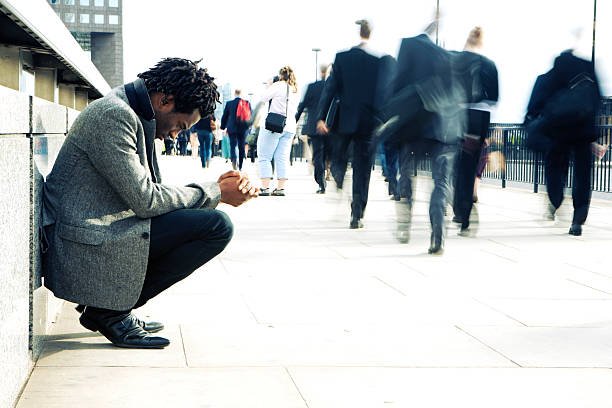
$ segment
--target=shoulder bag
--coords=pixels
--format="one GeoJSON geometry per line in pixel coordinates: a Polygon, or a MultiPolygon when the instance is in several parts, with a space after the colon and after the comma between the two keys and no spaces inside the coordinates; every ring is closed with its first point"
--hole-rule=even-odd
{"type": "Polygon", "coordinates": [[[274,133],[283,133],[284,128],[286,123],[288,104],[289,94],[289,85],[287,84],[286,112],[284,116],[281,114],[270,112],[268,114],[265,121],[265,129],[266,129],[274,133]]]}

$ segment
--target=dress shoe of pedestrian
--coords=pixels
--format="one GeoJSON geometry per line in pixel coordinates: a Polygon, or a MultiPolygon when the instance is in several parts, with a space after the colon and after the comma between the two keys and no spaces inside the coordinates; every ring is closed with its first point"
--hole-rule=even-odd
{"type": "Polygon", "coordinates": [[[582,234],[582,226],[579,224],[572,224],[570,228],[568,233],[571,235],[576,236],[581,236],[582,234]]]}
{"type": "Polygon", "coordinates": [[[363,223],[360,218],[353,217],[350,222],[350,229],[357,229],[362,228],[364,227],[363,223]]]}
{"type": "Polygon", "coordinates": [[[444,238],[440,235],[439,235],[432,233],[431,236],[430,242],[430,246],[428,250],[428,253],[434,255],[442,255],[444,251],[444,238]]]}
{"type": "MultiPolygon", "coordinates": [[[[160,331],[164,329],[164,324],[160,322],[147,322],[142,320],[135,317],[136,320],[142,329],[150,333],[155,333],[160,331]]],[[[80,304],[75,307],[75,308],[79,313],[83,313],[85,309],[85,306],[80,304]]]]}
{"type": "Polygon", "coordinates": [[[398,230],[396,235],[398,242],[402,244],[406,244],[409,243],[410,239],[410,231],[406,230],[398,230]]]}
{"type": "Polygon", "coordinates": [[[259,196],[270,196],[270,189],[268,188],[261,188],[260,193],[259,191],[259,196]]]}
{"type": "Polygon", "coordinates": [[[316,194],[325,194],[325,189],[323,188],[319,188],[316,192],[316,194]]]}
{"type": "Polygon", "coordinates": [[[452,222],[455,223],[459,223],[459,224],[463,223],[462,218],[457,215],[454,215],[452,219],[452,222]]]}
{"type": "Polygon", "coordinates": [[[140,326],[139,320],[130,313],[115,315],[109,315],[94,313],[88,313],[86,308],[79,320],[84,327],[92,331],[98,331],[112,343],[117,347],[130,348],[157,349],[166,347],[171,343],[168,339],[151,335],[140,326]]]}
{"type": "Polygon", "coordinates": [[[555,219],[556,208],[549,202],[548,201],[544,216],[544,219],[550,221],[554,221],[555,219]]]}

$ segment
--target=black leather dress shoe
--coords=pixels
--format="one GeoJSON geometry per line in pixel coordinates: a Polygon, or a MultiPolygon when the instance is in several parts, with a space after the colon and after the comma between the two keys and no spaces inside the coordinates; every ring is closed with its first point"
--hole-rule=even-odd
{"type": "MultiPolygon", "coordinates": [[[[137,322],[140,326],[141,328],[150,333],[155,333],[160,331],[164,329],[164,324],[160,322],[147,322],[139,319],[135,317],[135,318],[137,322]]],[[[86,309],[84,305],[78,305],[74,308],[80,313],[84,313],[82,312],[86,309]]]]}
{"type": "Polygon", "coordinates": [[[316,192],[316,194],[325,194],[325,189],[323,188],[319,188],[316,192]]]}
{"type": "Polygon", "coordinates": [[[350,229],[355,229],[362,228],[364,227],[363,223],[360,218],[353,217],[350,222],[350,229]]]}
{"type": "Polygon", "coordinates": [[[582,226],[579,224],[572,224],[570,228],[568,233],[571,235],[576,236],[581,236],[582,234],[582,226]]]}
{"type": "Polygon", "coordinates": [[[130,313],[109,315],[89,312],[86,308],[79,320],[84,327],[92,331],[98,331],[103,335],[117,347],[132,348],[143,348],[147,349],[158,348],[163,348],[171,344],[168,339],[151,335],[140,326],[139,320],[130,313]]]}
{"type": "Polygon", "coordinates": [[[434,255],[442,255],[444,251],[444,238],[440,235],[435,234],[431,234],[430,246],[428,250],[428,253],[434,255]]]}

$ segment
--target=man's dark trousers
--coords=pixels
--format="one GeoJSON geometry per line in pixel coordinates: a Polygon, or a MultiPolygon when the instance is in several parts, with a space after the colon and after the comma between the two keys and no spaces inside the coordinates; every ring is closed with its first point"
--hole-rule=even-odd
{"type": "Polygon", "coordinates": [[[458,154],[455,175],[455,184],[453,202],[453,211],[455,215],[462,223],[462,228],[467,228],[469,225],[469,219],[473,205],[473,196],[476,173],[480,158],[483,146],[483,140],[479,140],[473,145],[462,143],[462,147],[458,154]]]}
{"type": "Polygon", "coordinates": [[[564,194],[564,189],[566,182],[571,151],[573,151],[574,160],[572,194],[574,212],[573,215],[572,224],[576,224],[583,225],[587,218],[590,204],[591,194],[591,179],[592,155],[589,143],[578,143],[576,144],[568,144],[558,145],[552,148],[546,155],[546,161],[545,165],[548,195],[551,203],[555,208],[559,208],[563,200],[564,194]]]}
{"type": "Polygon", "coordinates": [[[325,190],[326,186],[325,173],[326,165],[326,161],[329,151],[329,139],[328,135],[316,135],[312,136],[309,136],[312,142],[313,151],[314,178],[320,189],[325,190]]]}
{"type": "Polygon", "coordinates": [[[435,236],[443,236],[444,222],[444,212],[450,193],[450,186],[457,146],[453,144],[446,144],[432,140],[423,140],[415,143],[406,143],[402,145],[400,156],[400,189],[402,196],[406,195],[410,204],[414,198],[413,185],[411,178],[411,171],[413,168],[413,160],[424,157],[425,152],[429,153],[431,160],[431,170],[434,187],[430,199],[429,212],[432,231],[435,236]],[[415,152],[415,157],[410,153],[415,152]]]}
{"type": "Polygon", "coordinates": [[[233,164],[237,162],[236,151],[236,147],[238,150],[238,168],[242,169],[243,162],[246,157],[245,150],[246,135],[246,131],[235,133],[231,132],[229,133],[230,145],[230,158],[233,164]]]}
{"type": "Polygon", "coordinates": [[[222,212],[212,209],[181,209],[151,219],[150,244],[148,266],[141,294],[134,308],[144,305],[147,301],[186,277],[223,251],[232,238],[233,232],[233,225],[228,216],[222,212]]]}
{"type": "Polygon", "coordinates": [[[349,135],[334,135],[337,139],[336,145],[333,150],[332,165],[332,172],[338,188],[342,188],[348,163],[348,149],[351,142],[353,146],[352,162],[353,178],[351,212],[351,217],[359,219],[363,218],[368,199],[369,187],[371,173],[373,154],[372,142],[373,138],[370,132],[366,133],[357,133],[349,135]]]}

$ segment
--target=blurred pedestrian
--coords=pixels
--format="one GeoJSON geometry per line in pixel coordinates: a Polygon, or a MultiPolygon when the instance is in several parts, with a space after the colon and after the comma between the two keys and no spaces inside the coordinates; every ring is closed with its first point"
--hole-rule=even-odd
{"type": "Polygon", "coordinates": [[[246,135],[250,125],[250,117],[251,107],[249,102],[239,96],[242,94],[240,89],[235,89],[235,99],[226,103],[221,120],[221,129],[226,131],[229,137],[230,145],[230,156],[233,169],[242,169],[243,162],[246,156],[245,149],[245,143],[246,135]],[[248,109],[248,119],[240,114],[238,110],[246,112],[248,109]]]}
{"type": "Polygon", "coordinates": [[[324,194],[326,190],[325,169],[326,161],[330,153],[330,146],[329,135],[322,135],[318,133],[316,128],[318,117],[318,106],[323,90],[328,69],[328,65],[320,65],[320,80],[309,84],[302,100],[298,107],[296,115],[296,121],[298,121],[305,110],[307,115],[304,125],[302,128],[302,134],[308,136],[312,142],[313,148],[312,160],[314,167],[314,179],[318,186],[317,194],[324,194]]]}
{"type": "Polygon", "coordinates": [[[400,176],[399,184],[401,197],[407,197],[396,203],[397,213],[397,235],[399,241],[405,243],[409,241],[414,195],[412,176],[414,167],[413,161],[423,157],[427,154],[431,161],[431,172],[434,184],[430,199],[429,213],[432,230],[428,252],[432,254],[439,254],[443,252],[446,229],[444,221],[445,208],[450,194],[450,185],[458,138],[461,133],[460,108],[461,94],[453,78],[450,53],[435,44],[431,37],[437,30],[438,21],[436,18],[419,36],[402,39],[398,55],[393,97],[380,114],[385,123],[377,132],[383,142],[392,142],[399,150],[400,176]]]}
{"type": "Polygon", "coordinates": [[[336,54],[332,72],[325,84],[318,111],[317,131],[325,136],[332,131],[334,140],[332,148],[332,175],[338,188],[342,190],[349,158],[348,146],[352,143],[352,160],[353,178],[350,229],[363,228],[362,220],[367,205],[372,162],[374,153],[373,132],[375,125],[375,116],[379,106],[385,99],[385,92],[388,91],[391,78],[392,58],[375,52],[368,44],[373,25],[366,19],[357,20],[361,42],[347,51],[343,51],[336,54]],[[324,121],[337,100],[337,121],[331,130],[324,121]]]}
{"type": "Polygon", "coordinates": [[[268,105],[268,113],[265,119],[265,126],[259,130],[257,142],[257,162],[262,186],[260,195],[284,196],[286,184],[288,179],[288,170],[290,163],[290,154],[293,140],[296,130],[296,122],[295,118],[298,104],[298,91],[295,73],[291,67],[285,66],[280,69],[278,74],[279,80],[271,84],[262,94],[261,102],[268,105]],[[277,186],[270,192],[270,185],[273,178],[273,171],[276,171],[277,186]],[[274,170],[273,170],[271,161],[274,160],[274,170]]]}
{"type": "Polygon", "coordinates": [[[547,210],[547,218],[554,220],[555,214],[563,200],[570,158],[573,157],[573,168],[572,197],[574,210],[569,235],[580,236],[589,211],[591,195],[591,176],[592,162],[591,143],[597,139],[598,134],[595,125],[601,97],[601,92],[592,62],[575,56],[572,50],[566,50],[556,58],[552,69],[539,77],[529,102],[526,124],[539,123],[540,138],[546,139],[544,152],[547,192],[550,201],[547,210]]]}
{"type": "Polygon", "coordinates": [[[478,167],[488,134],[491,106],[498,101],[498,76],[495,63],[481,54],[483,43],[483,33],[481,27],[475,27],[470,32],[463,51],[453,55],[454,70],[458,81],[464,90],[465,99],[467,110],[467,126],[458,152],[455,179],[455,185],[453,203],[454,216],[453,221],[461,224],[459,234],[464,236],[468,234],[471,213],[474,200],[474,189],[478,167]]]}
{"type": "Polygon", "coordinates": [[[206,168],[209,167],[211,156],[211,150],[214,137],[213,132],[216,128],[216,119],[214,113],[199,120],[191,129],[192,132],[197,134],[199,145],[199,152],[202,168],[206,168]]]}

